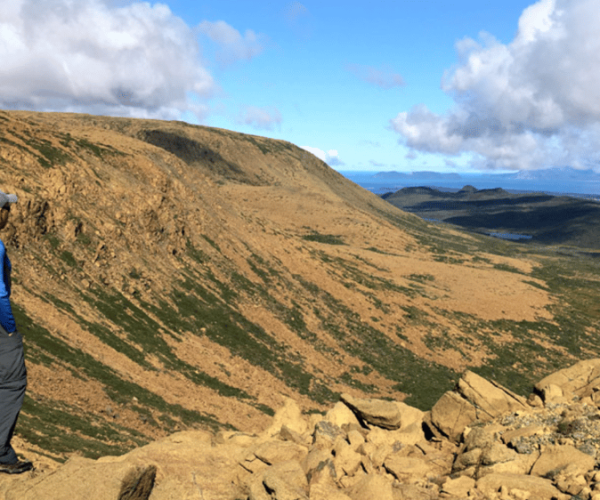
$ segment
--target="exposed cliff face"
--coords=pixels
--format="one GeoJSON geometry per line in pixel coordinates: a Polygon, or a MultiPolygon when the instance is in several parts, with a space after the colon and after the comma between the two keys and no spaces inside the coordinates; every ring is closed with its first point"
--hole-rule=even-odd
{"type": "MultiPolygon", "coordinates": [[[[26,341],[31,384],[18,429],[25,451],[35,449],[59,458],[77,449],[90,456],[120,452],[176,430],[198,427],[262,428],[285,395],[294,397],[305,411],[322,409],[342,392],[393,398],[427,409],[455,382],[463,368],[490,373],[513,390],[522,389],[547,372],[580,354],[597,352],[597,339],[589,335],[598,325],[598,314],[588,310],[584,320],[568,317],[569,303],[554,289],[554,259],[521,255],[514,244],[480,238],[427,224],[354,185],[313,156],[290,143],[180,123],[62,114],[0,112],[0,189],[20,195],[10,224],[2,234],[15,268],[14,304],[17,321],[26,341]]],[[[593,263],[559,264],[571,277],[586,279],[593,263]]],[[[564,280],[562,292],[572,301],[580,300],[564,280]]],[[[576,302],[583,311],[591,296],[576,302]]]]}

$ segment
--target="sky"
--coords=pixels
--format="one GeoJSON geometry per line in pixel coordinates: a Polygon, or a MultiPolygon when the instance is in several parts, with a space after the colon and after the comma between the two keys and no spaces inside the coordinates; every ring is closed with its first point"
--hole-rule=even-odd
{"type": "Polygon", "coordinates": [[[600,0],[410,0],[332,1],[165,0],[159,3],[124,0],[0,0],[0,108],[75,112],[183,121],[290,141],[315,154],[337,170],[473,172],[495,173],[567,166],[600,172],[600,32],[597,27],[600,0]]]}

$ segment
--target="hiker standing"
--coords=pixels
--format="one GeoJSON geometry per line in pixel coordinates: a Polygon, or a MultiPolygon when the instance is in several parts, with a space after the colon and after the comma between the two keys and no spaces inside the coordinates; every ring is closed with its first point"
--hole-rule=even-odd
{"type": "MultiPolygon", "coordinates": [[[[11,283],[11,264],[6,252],[4,244],[0,239],[0,473],[19,474],[30,470],[34,467],[31,462],[19,460],[10,443],[23,402],[27,383],[22,336],[17,330],[10,303],[11,283]]],[[[7,226],[11,204],[17,203],[17,195],[0,192],[0,230],[7,226]]]]}

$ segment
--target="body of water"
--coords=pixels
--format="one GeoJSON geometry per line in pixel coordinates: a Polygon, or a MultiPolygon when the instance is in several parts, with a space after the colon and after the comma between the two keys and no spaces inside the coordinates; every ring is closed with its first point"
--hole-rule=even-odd
{"type": "Polygon", "coordinates": [[[410,179],[394,178],[386,175],[378,176],[373,171],[340,171],[347,179],[376,194],[380,195],[389,192],[394,192],[406,187],[426,186],[442,190],[455,191],[467,185],[471,185],[477,189],[488,189],[501,188],[513,194],[519,194],[535,192],[556,195],[567,195],[580,198],[584,198],[600,202],[600,183],[563,180],[558,180],[533,181],[525,179],[507,179],[500,176],[477,174],[460,174],[460,179],[448,179],[420,178],[416,176],[410,179]]]}

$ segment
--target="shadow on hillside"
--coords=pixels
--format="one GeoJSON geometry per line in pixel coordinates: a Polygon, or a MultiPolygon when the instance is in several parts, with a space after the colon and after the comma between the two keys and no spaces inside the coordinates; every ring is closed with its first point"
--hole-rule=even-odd
{"type": "Polygon", "coordinates": [[[176,156],[189,165],[195,165],[199,164],[207,168],[213,173],[217,174],[230,180],[252,185],[262,184],[247,174],[245,171],[236,164],[226,160],[216,151],[207,145],[179,134],[162,130],[144,130],[139,133],[139,138],[145,142],[160,148],[176,156]]]}

